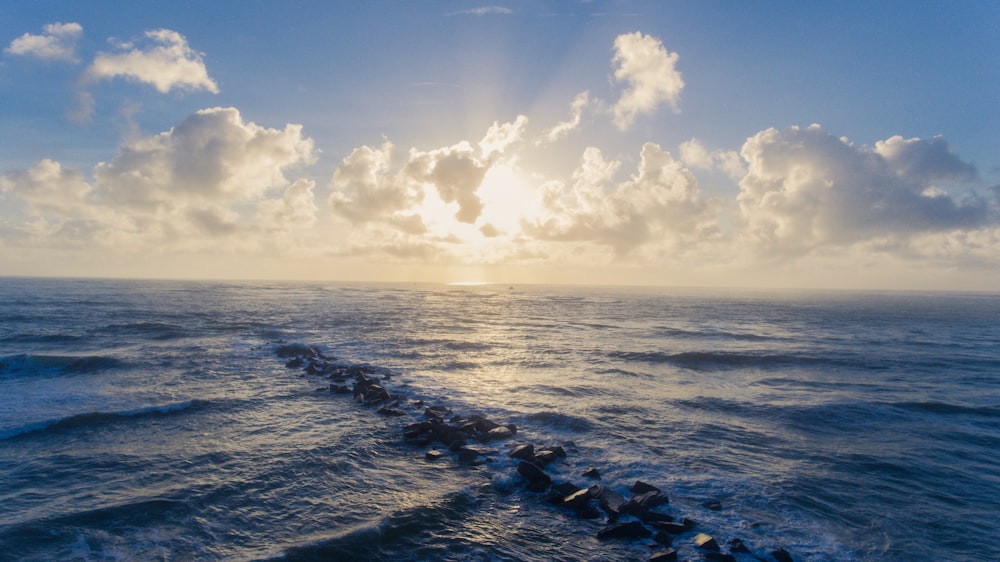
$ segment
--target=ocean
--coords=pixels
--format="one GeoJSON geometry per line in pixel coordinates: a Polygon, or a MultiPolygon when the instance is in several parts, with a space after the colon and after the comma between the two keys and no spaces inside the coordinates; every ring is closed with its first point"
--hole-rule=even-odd
{"type": "Polygon", "coordinates": [[[998,560],[1000,551],[1000,295],[984,294],[653,289],[485,285],[471,286],[309,283],[139,281],[0,278],[0,560],[644,560],[667,547],[651,538],[597,539],[609,519],[553,504],[551,491],[533,491],[509,451],[520,444],[566,452],[541,468],[556,483],[614,491],[627,500],[636,481],[653,484],[670,500],[655,511],[689,525],[669,538],[681,561],[706,559],[694,537],[708,534],[737,561],[791,559],[798,561],[998,560]],[[440,444],[404,440],[404,428],[425,420],[430,406],[442,406],[455,419],[477,416],[517,429],[515,435],[476,445],[474,462],[440,444]],[[391,393],[392,415],[332,389],[329,373],[309,374],[278,350],[315,348],[351,383],[360,371],[391,393]]]}

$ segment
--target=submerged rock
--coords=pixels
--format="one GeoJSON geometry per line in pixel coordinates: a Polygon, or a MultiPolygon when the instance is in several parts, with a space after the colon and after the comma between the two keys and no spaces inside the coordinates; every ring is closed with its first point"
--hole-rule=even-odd
{"type": "Polygon", "coordinates": [[[678,559],[677,551],[672,548],[667,548],[665,549],[657,550],[652,553],[649,560],[651,562],[676,562],[678,559]]]}
{"type": "Polygon", "coordinates": [[[597,480],[601,479],[601,475],[597,469],[591,466],[582,473],[582,476],[593,479],[597,479],[597,480]]]}
{"type": "Polygon", "coordinates": [[[791,555],[783,548],[779,548],[771,552],[771,554],[777,562],[793,562],[791,555]]]}
{"type": "Polygon", "coordinates": [[[620,523],[609,525],[598,531],[597,536],[598,540],[604,540],[628,538],[644,538],[652,535],[651,531],[637,521],[632,521],[625,523],[620,523]]]}

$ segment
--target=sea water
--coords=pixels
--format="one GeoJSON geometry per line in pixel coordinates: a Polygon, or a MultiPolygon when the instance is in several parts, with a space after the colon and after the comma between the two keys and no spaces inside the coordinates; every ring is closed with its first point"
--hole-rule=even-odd
{"type": "MultiPolygon", "coordinates": [[[[601,485],[625,495],[637,479],[659,486],[670,498],[669,513],[689,518],[723,545],[738,537],[752,550],[737,560],[768,559],[782,547],[796,560],[1000,560],[1000,296],[987,294],[730,291],[525,286],[363,285],[313,283],[173,282],[7,278],[0,280],[0,560],[645,560],[652,551],[650,539],[599,542],[594,536],[606,521],[581,519],[528,490],[505,451],[520,443],[562,445],[569,455],[545,469],[557,480],[592,485],[581,473],[591,465],[601,473],[601,485]],[[421,402],[517,425],[518,433],[478,467],[450,457],[425,461],[426,448],[405,444],[401,427],[421,418],[421,402]],[[287,341],[315,346],[330,356],[388,374],[383,383],[399,399],[406,416],[389,417],[328,389],[328,381],[286,367],[274,350],[287,341]]],[[[674,540],[681,559],[702,559],[686,535],[674,540]]]]}

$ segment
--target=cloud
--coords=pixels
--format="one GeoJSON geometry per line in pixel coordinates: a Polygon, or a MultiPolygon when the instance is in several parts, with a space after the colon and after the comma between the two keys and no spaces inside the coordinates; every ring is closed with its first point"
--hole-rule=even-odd
{"type": "Polygon", "coordinates": [[[926,140],[895,137],[877,143],[874,149],[854,146],[845,139],[834,137],[817,124],[806,128],[768,129],[748,138],[740,152],[749,165],[747,175],[740,181],[738,201],[745,224],[745,235],[759,249],[776,256],[799,256],[826,247],[842,247],[864,242],[891,248],[923,234],[961,230],[974,230],[996,224],[997,218],[988,201],[971,193],[952,195],[947,191],[950,184],[972,181],[976,176],[975,167],[960,160],[941,138],[926,140]]]}
{"type": "Polygon", "coordinates": [[[590,104],[589,91],[584,91],[576,96],[570,106],[570,119],[559,123],[542,136],[540,142],[547,142],[552,143],[566,136],[579,128],[581,123],[583,110],[590,104]]]}
{"type": "Polygon", "coordinates": [[[354,224],[379,223],[392,226],[404,232],[418,234],[426,231],[426,226],[415,213],[417,206],[424,200],[425,188],[433,188],[444,203],[457,204],[458,209],[454,216],[461,223],[474,224],[483,213],[483,202],[477,194],[485,176],[509,147],[521,141],[528,119],[521,114],[514,121],[505,123],[494,122],[479,143],[479,152],[466,140],[453,145],[429,150],[410,149],[404,162],[399,159],[392,143],[386,140],[380,148],[365,146],[354,149],[335,170],[331,183],[334,190],[329,199],[334,211],[354,224]]]}
{"type": "Polygon", "coordinates": [[[189,202],[226,202],[254,199],[268,189],[287,185],[284,170],[290,167],[314,162],[313,140],[302,137],[302,125],[287,124],[282,130],[261,127],[252,122],[244,122],[238,110],[231,107],[200,110],[169,131],[124,145],[114,160],[100,163],[94,168],[94,176],[105,198],[116,205],[144,211],[168,208],[189,202]]]}
{"type": "Polygon", "coordinates": [[[541,200],[542,216],[523,221],[522,226],[526,234],[539,239],[554,241],[587,241],[612,248],[616,257],[621,258],[650,243],[682,249],[689,245],[715,238],[718,232],[716,203],[702,198],[694,175],[655,143],[646,143],[642,148],[638,171],[625,181],[618,182],[614,179],[621,162],[605,160],[600,150],[592,147],[586,149],[570,184],[554,181],[543,186],[541,200]]]}
{"type": "Polygon", "coordinates": [[[611,108],[615,125],[624,130],[631,126],[638,114],[652,113],[661,103],[669,103],[674,109],[678,110],[677,102],[684,83],[680,73],[675,68],[679,55],[666,50],[658,39],[638,32],[618,36],[614,43],[615,54],[612,61],[616,66],[614,74],[616,80],[627,85],[618,100],[611,108]]]}
{"type": "Polygon", "coordinates": [[[58,22],[44,25],[42,35],[34,35],[27,33],[12,41],[4,51],[11,54],[23,56],[28,56],[48,61],[60,61],[77,62],[76,51],[76,44],[83,31],[82,25],[74,22],[66,23],[58,22]]]}
{"type": "Polygon", "coordinates": [[[265,128],[244,120],[235,108],[216,108],[199,111],[168,131],[124,144],[114,158],[93,167],[92,180],[47,158],[25,171],[16,171],[0,176],[0,194],[22,208],[24,220],[15,230],[22,234],[21,243],[53,246],[106,246],[118,253],[148,249],[165,250],[218,249],[215,240],[228,237],[236,246],[251,247],[259,243],[267,233],[315,223],[314,181],[301,179],[289,182],[285,173],[292,168],[314,162],[312,139],[302,137],[301,126],[289,124],[282,129],[265,128]],[[282,189],[278,199],[269,199],[269,191],[282,189]]]}
{"type": "Polygon", "coordinates": [[[449,16],[462,15],[474,15],[478,16],[493,15],[510,15],[514,13],[512,9],[500,6],[482,6],[484,7],[479,7],[450,13],[449,16]]]}
{"type": "Polygon", "coordinates": [[[201,55],[189,47],[185,37],[174,31],[166,29],[150,30],[144,34],[149,43],[138,48],[130,43],[121,43],[116,46],[118,53],[99,53],[85,72],[83,82],[88,83],[120,77],[152,85],[161,93],[167,93],[174,89],[193,91],[203,90],[213,93],[219,93],[219,88],[209,76],[201,55]]]}
{"type": "Polygon", "coordinates": [[[698,139],[693,138],[679,145],[679,152],[680,160],[690,168],[707,170],[720,169],[736,182],[746,174],[739,152],[718,150],[710,152],[698,139]]]}

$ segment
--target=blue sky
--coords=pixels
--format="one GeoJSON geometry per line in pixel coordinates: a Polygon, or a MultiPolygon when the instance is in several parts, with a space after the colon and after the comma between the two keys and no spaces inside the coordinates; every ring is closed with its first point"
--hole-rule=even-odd
{"type": "Polygon", "coordinates": [[[1000,109],[1000,8],[989,2],[770,3],[712,2],[252,2],[12,3],[0,23],[0,273],[23,275],[284,278],[410,281],[564,282],[935,289],[1000,289],[1000,109]]]}

